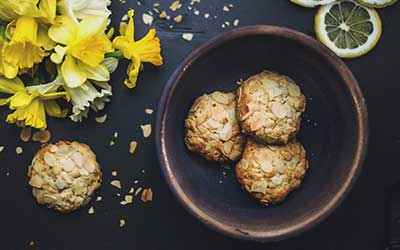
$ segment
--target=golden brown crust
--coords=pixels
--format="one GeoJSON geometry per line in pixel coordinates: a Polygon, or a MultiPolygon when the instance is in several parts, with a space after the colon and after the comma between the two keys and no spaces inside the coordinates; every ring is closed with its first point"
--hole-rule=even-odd
{"type": "Polygon", "coordinates": [[[203,156],[210,161],[216,161],[220,162],[233,160],[237,160],[240,156],[243,150],[245,140],[241,133],[239,125],[236,118],[235,109],[236,106],[235,95],[231,93],[217,92],[211,94],[202,96],[196,99],[188,114],[185,124],[186,131],[185,142],[189,150],[196,152],[203,156]]]}
{"type": "Polygon", "coordinates": [[[306,156],[306,152],[300,143],[294,141],[284,146],[267,146],[259,144],[252,140],[248,140],[242,158],[238,163],[236,167],[236,172],[237,180],[244,189],[262,204],[266,205],[273,204],[283,201],[290,192],[299,187],[304,177],[309,166],[306,156]]]}
{"type": "Polygon", "coordinates": [[[61,141],[55,144],[50,144],[43,147],[36,154],[28,171],[29,184],[33,187],[32,192],[38,203],[52,208],[61,213],[69,213],[88,203],[93,192],[101,186],[102,174],[95,155],[88,145],[76,142],[61,141]]]}
{"type": "Polygon", "coordinates": [[[238,119],[244,133],[252,136],[262,142],[269,144],[285,144],[295,137],[300,128],[301,119],[301,115],[305,110],[306,101],[305,97],[293,80],[285,76],[269,71],[264,71],[259,74],[252,76],[242,84],[237,91],[237,105],[236,110],[238,119]]]}

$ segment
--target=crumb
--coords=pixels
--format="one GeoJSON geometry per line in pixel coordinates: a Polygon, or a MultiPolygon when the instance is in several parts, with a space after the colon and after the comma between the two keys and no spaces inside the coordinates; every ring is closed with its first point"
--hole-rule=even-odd
{"type": "Polygon", "coordinates": [[[118,138],[119,137],[119,133],[117,132],[115,132],[113,136],[114,138],[118,138]]]}
{"type": "Polygon", "coordinates": [[[114,146],[116,144],[114,140],[111,140],[109,143],[110,146],[114,146]]]}
{"type": "Polygon", "coordinates": [[[173,2],[169,7],[171,11],[175,11],[181,8],[182,6],[182,5],[179,0],[177,0],[173,2]]]}
{"type": "Polygon", "coordinates": [[[126,223],[125,219],[121,219],[120,218],[119,223],[120,228],[124,227],[126,224],[126,223]]]}
{"type": "Polygon", "coordinates": [[[238,26],[239,24],[239,19],[235,19],[233,23],[234,26],[238,26]]]}
{"type": "Polygon", "coordinates": [[[90,207],[88,211],[88,214],[94,214],[95,212],[94,207],[90,207]]]}
{"type": "Polygon", "coordinates": [[[4,151],[5,147],[4,146],[0,146],[0,153],[4,151]]]}
{"type": "Polygon", "coordinates": [[[134,192],[134,189],[135,188],[131,187],[128,193],[131,194],[135,193],[134,192]]]}
{"type": "Polygon", "coordinates": [[[23,148],[21,147],[16,147],[16,151],[17,155],[19,155],[23,153],[23,148]]]}
{"type": "Polygon", "coordinates": [[[135,195],[136,196],[142,191],[142,187],[140,187],[136,190],[135,195]]]}
{"type": "Polygon", "coordinates": [[[96,199],[97,203],[98,202],[102,201],[102,196],[98,196],[96,199]]]}
{"type": "Polygon", "coordinates": [[[117,176],[118,174],[118,172],[116,171],[112,171],[111,175],[112,173],[112,176],[117,176]]]}

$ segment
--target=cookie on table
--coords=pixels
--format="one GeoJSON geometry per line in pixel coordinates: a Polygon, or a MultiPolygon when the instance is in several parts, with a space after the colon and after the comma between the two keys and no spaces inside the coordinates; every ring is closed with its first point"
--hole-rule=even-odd
{"type": "Polygon", "coordinates": [[[28,171],[29,183],[33,188],[32,192],[38,203],[49,207],[59,212],[64,213],[71,212],[85,205],[89,202],[94,191],[101,186],[102,179],[102,175],[100,167],[96,160],[96,156],[87,144],[75,142],[61,141],[55,144],[49,144],[40,149],[35,156],[28,171]]]}
{"type": "Polygon", "coordinates": [[[286,144],[296,135],[300,128],[302,114],[305,110],[306,104],[306,99],[299,87],[293,80],[285,76],[269,71],[264,71],[259,74],[253,76],[246,80],[237,90],[237,117],[244,133],[252,136],[259,141],[268,144],[286,144]]]}
{"type": "Polygon", "coordinates": [[[223,162],[228,161],[235,161],[241,156],[244,146],[245,140],[243,136],[236,117],[235,110],[236,105],[235,94],[231,93],[226,93],[217,91],[210,94],[204,95],[196,99],[188,114],[185,124],[186,131],[185,138],[185,142],[189,150],[199,154],[211,161],[223,162]]]}
{"type": "Polygon", "coordinates": [[[304,177],[309,166],[306,156],[306,151],[299,142],[293,141],[286,145],[282,146],[275,146],[260,144],[252,140],[248,140],[242,158],[238,163],[236,167],[236,176],[239,183],[246,191],[263,205],[275,204],[283,201],[290,192],[299,187],[304,177]]]}

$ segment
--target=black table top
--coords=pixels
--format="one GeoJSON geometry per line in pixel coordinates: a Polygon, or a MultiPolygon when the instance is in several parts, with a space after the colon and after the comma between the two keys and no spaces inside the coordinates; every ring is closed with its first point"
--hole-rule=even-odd
{"type": "MultiPolygon", "coordinates": [[[[368,104],[371,136],[368,156],[361,176],[349,195],[338,209],[325,221],[308,232],[291,239],[280,242],[264,244],[239,241],[225,237],[210,230],[187,213],[176,201],[161,175],[156,156],[153,139],[143,139],[139,125],[155,121],[153,116],[145,115],[144,109],[148,107],[155,109],[159,95],[169,76],[184,57],[192,50],[210,38],[232,27],[222,28],[221,23],[240,19],[240,25],[266,24],[284,26],[313,35],[313,16],[316,10],[297,7],[286,0],[223,0],[202,0],[198,7],[201,14],[197,16],[190,12],[182,25],[196,33],[192,42],[183,41],[179,32],[171,32],[160,29],[165,65],[159,70],[146,66],[135,90],[130,91],[123,86],[122,81],[125,71],[124,67],[120,67],[113,77],[114,95],[112,102],[105,110],[109,118],[105,124],[97,124],[92,116],[83,124],[74,124],[68,121],[50,120],[49,127],[53,134],[53,140],[78,140],[92,146],[104,171],[104,183],[99,193],[103,198],[102,202],[92,202],[96,212],[90,216],[85,208],[69,215],[59,215],[43,207],[36,205],[31,196],[30,189],[26,183],[26,171],[30,160],[40,145],[33,143],[25,144],[19,141],[19,129],[4,123],[6,112],[2,111],[0,117],[0,144],[7,147],[0,155],[0,249],[33,249],[66,250],[91,249],[147,249],[151,250],[166,249],[255,249],[383,249],[386,235],[386,202],[389,188],[400,178],[400,169],[397,162],[400,154],[400,121],[397,110],[399,105],[400,83],[396,74],[400,65],[398,57],[400,40],[399,30],[400,20],[400,4],[379,11],[383,21],[384,33],[377,47],[367,56],[346,62],[357,78],[368,104]],[[151,187],[155,193],[154,202],[144,204],[135,200],[133,206],[122,207],[119,203],[118,191],[109,184],[112,170],[117,170],[124,189],[120,194],[125,194],[136,179],[140,181],[138,185],[151,187]],[[138,152],[133,156],[128,153],[129,142],[135,139],[139,142],[138,152]],[[113,148],[108,145],[115,131],[120,134],[116,144],[113,148]],[[24,147],[24,153],[17,157],[15,149],[18,145],[24,147]],[[227,4],[235,5],[230,12],[223,12],[222,7],[227,4]],[[200,17],[205,13],[218,15],[218,19],[200,17]],[[124,228],[119,228],[119,221],[122,217],[127,223],[124,228]],[[35,246],[28,246],[32,240],[35,246]]],[[[126,4],[112,2],[114,26],[129,6],[135,8],[137,17],[137,34],[142,35],[148,27],[142,24],[141,14],[152,6],[153,1],[145,0],[139,7],[136,1],[128,0],[126,4]]],[[[171,1],[159,1],[168,5],[171,1]]]]}

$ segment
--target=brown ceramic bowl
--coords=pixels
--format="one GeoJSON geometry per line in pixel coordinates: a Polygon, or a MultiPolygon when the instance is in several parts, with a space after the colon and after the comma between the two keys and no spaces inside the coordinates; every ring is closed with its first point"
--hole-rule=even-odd
{"type": "Polygon", "coordinates": [[[193,215],[211,228],[226,235],[238,238],[260,241],[273,241],[283,239],[303,232],[322,221],[339,205],[351,188],[360,172],[367,148],[368,131],[367,120],[367,111],[364,99],[356,80],[346,65],[328,49],[310,37],[290,29],[268,26],[252,26],[234,30],[218,36],[193,51],[174,72],[164,89],[159,104],[157,121],[156,142],[161,168],[171,189],[183,206],[193,215]],[[273,70],[289,76],[299,84],[307,99],[307,110],[304,115],[299,139],[305,146],[310,164],[310,168],[301,187],[289,195],[283,203],[275,206],[264,207],[255,202],[236,182],[234,174],[234,164],[229,165],[231,169],[219,168],[217,163],[208,162],[187,150],[184,144],[184,121],[188,111],[194,100],[200,95],[218,90],[233,90],[237,87],[236,81],[257,73],[264,69],[273,70]],[[221,171],[227,172],[226,177],[221,171]]]}

